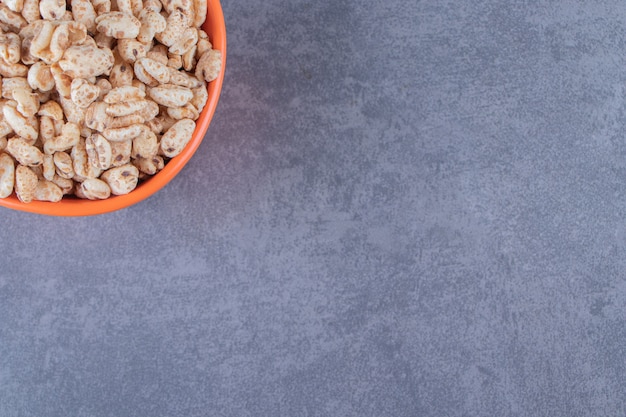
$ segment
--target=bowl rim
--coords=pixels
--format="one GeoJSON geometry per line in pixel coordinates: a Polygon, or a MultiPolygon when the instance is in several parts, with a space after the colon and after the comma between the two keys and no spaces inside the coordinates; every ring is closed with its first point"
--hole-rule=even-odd
{"type": "Polygon", "coordinates": [[[129,194],[118,196],[113,196],[104,200],[90,200],[74,198],[65,198],[59,202],[54,202],[33,201],[29,203],[23,203],[17,199],[14,192],[11,196],[0,200],[0,207],[44,215],[69,217],[98,215],[123,209],[140,202],[155,194],[169,183],[182,169],[194,154],[205,137],[219,100],[224,79],[226,63],[226,34],[225,21],[222,8],[219,0],[207,0],[207,17],[202,27],[206,29],[211,27],[209,37],[214,49],[222,51],[222,62],[220,72],[217,79],[207,84],[208,100],[196,123],[196,127],[190,141],[181,153],[169,161],[161,171],[141,183],[129,194]]]}

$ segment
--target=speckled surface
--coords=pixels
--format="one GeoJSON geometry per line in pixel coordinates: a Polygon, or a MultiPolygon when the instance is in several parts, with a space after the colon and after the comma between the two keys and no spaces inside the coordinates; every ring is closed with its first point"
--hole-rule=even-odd
{"type": "Polygon", "coordinates": [[[626,3],[619,1],[446,1],[267,1],[223,2],[229,39],[228,67],[222,97],[208,135],[189,165],[163,191],[134,207],[92,218],[50,218],[0,209],[0,417],[235,416],[552,416],[625,415],[626,345],[626,146],[624,125],[626,68],[626,3]]]}

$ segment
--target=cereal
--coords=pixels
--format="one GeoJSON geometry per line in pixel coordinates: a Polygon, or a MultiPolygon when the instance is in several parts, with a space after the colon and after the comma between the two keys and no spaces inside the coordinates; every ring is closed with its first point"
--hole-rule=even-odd
{"type": "Polygon", "coordinates": [[[148,127],[142,124],[136,123],[125,127],[115,128],[109,128],[104,130],[102,134],[106,139],[112,142],[118,142],[123,141],[137,137],[145,131],[149,131],[148,127]]]}
{"type": "Polygon", "coordinates": [[[125,101],[143,99],[145,96],[145,92],[138,88],[133,86],[126,86],[122,87],[118,87],[113,89],[106,95],[104,97],[103,101],[108,104],[117,103],[125,101]]]}
{"type": "Polygon", "coordinates": [[[193,97],[192,91],[188,88],[170,84],[164,84],[157,87],[151,88],[148,93],[155,102],[166,107],[180,107],[186,105],[193,97]]]}
{"type": "Polygon", "coordinates": [[[24,1],[22,0],[4,0],[4,4],[12,11],[19,13],[22,11],[24,5],[24,1]]]}
{"type": "Polygon", "coordinates": [[[127,164],[118,167],[112,168],[103,173],[101,177],[109,186],[111,189],[111,193],[115,195],[122,195],[127,194],[137,186],[139,171],[135,165],[127,164]]]}
{"type": "Polygon", "coordinates": [[[71,99],[77,106],[82,108],[86,108],[98,98],[100,94],[100,88],[96,85],[90,83],[86,80],[81,78],[75,78],[71,84],[70,91],[70,95],[71,99]]]}
{"type": "Polygon", "coordinates": [[[92,200],[107,199],[111,194],[111,189],[107,183],[99,179],[87,179],[81,183],[77,191],[80,197],[92,200]]]}
{"type": "Polygon", "coordinates": [[[196,58],[195,58],[197,51],[197,45],[198,44],[194,45],[186,52],[181,56],[183,69],[186,71],[190,71],[195,67],[196,63],[196,58]]]}
{"type": "Polygon", "coordinates": [[[185,53],[190,50],[193,46],[197,44],[198,38],[197,30],[193,27],[189,27],[183,32],[183,36],[180,38],[170,46],[168,51],[173,54],[181,55],[185,53]]]}
{"type": "Polygon", "coordinates": [[[150,158],[156,155],[158,151],[159,146],[156,135],[150,130],[146,130],[132,140],[132,146],[131,157],[136,159],[143,158],[150,158]]]}
{"type": "Polygon", "coordinates": [[[9,33],[5,34],[0,34],[0,58],[8,63],[15,64],[19,62],[21,57],[21,41],[19,35],[14,33],[9,33]]]}
{"type": "Polygon", "coordinates": [[[110,104],[106,109],[106,113],[111,116],[116,117],[127,116],[134,113],[141,111],[142,108],[147,105],[148,101],[146,100],[133,100],[129,101],[124,101],[110,104]]]}
{"type": "Polygon", "coordinates": [[[74,171],[72,158],[68,153],[64,152],[55,152],[53,156],[53,160],[55,167],[55,171],[57,175],[61,177],[66,179],[70,179],[74,177],[75,172],[74,171]]]}
{"type": "Polygon", "coordinates": [[[62,191],[64,196],[65,195],[71,194],[74,189],[74,182],[72,179],[64,178],[60,176],[55,174],[54,179],[53,177],[52,182],[58,186],[62,191]]]}
{"type": "Polygon", "coordinates": [[[114,167],[118,167],[130,163],[131,159],[132,140],[125,140],[127,141],[115,142],[111,142],[112,159],[111,166],[114,167]]]}
{"type": "Polygon", "coordinates": [[[88,0],[71,0],[72,13],[74,21],[78,22],[83,24],[89,32],[94,33],[96,32],[96,25],[95,21],[96,17],[96,13],[92,3],[88,0]]]}
{"type": "Polygon", "coordinates": [[[184,71],[178,71],[174,69],[170,68],[169,71],[170,74],[169,81],[172,84],[185,87],[190,88],[204,87],[202,82],[196,78],[192,75],[184,71]]]}
{"type": "Polygon", "coordinates": [[[23,88],[28,90],[29,86],[26,78],[22,77],[12,77],[8,78],[4,78],[2,81],[2,85],[1,92],[2,98],[8,99],[10,100],[14,99],[13,94],[14,90],[23,88]]]}
{"type": "Polygon", "coordinates": [[[64,115],[67,121],[79,125],[82,123],[85,117],[85,110],[74,103],[71,99],[63,97],[59,97],[59,100],[62,107],[64,115]]]}
{"type": "Polygon", "coordinates": [[[0,198],[5,198],[11,195],[13,191],[15,179],[15,168],[13,159],[9,155],[5,153],[0,153],[0,198]]]}
{"type": "Polygon", "coordinates": [[[42,173],[43,177],[47,180],[52,181],[56,172],[56,167],[55,167],[53,155],[43,154],[42,173]]]}
{"type": "Polygon", "coordinates": [[[65,0],[40,0],[39,7],[41,16],[45,20],[52,20],[61,19],[65,12],[66,8],[66,4],[65,0]]]}
{"type": "Polygon", "coordinates": [[[140,59],[134,63],[133,69],[134,67],[134,73],[137,79],[144,84],[153,87],[155,87],[159,85],[158,81],[151,76],[145,69],[140,59]]]}
{"type": "Polygon", "coordinates": [[[50,66],[50,71],[54,80],[55,84],[55,89],[58,94],[59,98],[70,98],[71,94],[71,86],[72,78],[68,74],[64,73],[62,68],[60,67],[58,63],[54,63],[54,64],[50,66]]]}
{"type": "Polygon", "coordinates": [[[28,117],[32,117],[36,114],[39,109],[40,102],[37,94],[32,92],[29,88],[18,88],[13,91],[13,98],[17,103],[17,109],[23,116],[28,117]]]}
{"type": "Polygon", "coordinates": [[[49,65],[41,61],[37,61],[29,68],[27,76],[27,80],[30,87],[34,90],[38,90],[42,92],[46,92],[52,90],[55,86],[55,81],[52,75],[51,70],[49,65]]]}
{"type": "Polygon", "coordinates": [[[148,51],[148,46],[136,40],[132,39],[120,39],[117,44],[117,50],[122,60],[128,63],[134,63],[138,59],[145,57],[148,51]]]}
{"type": "Polygon", "coordinates": [[[182,56],[178,54],[168,52],[168,59],[167,66],[172,69],[178,70],[178,69],[182,68],[183,64],[182,56]]]}
{"type": "Polygon", "coordinates": [[[148,75],[149,75],[159,84],[164,84],[169,83],[170,77],[170,70],[167,65],[163,65],[163,64],[150,58],[146,57],[138,60],[137,65],[140,65],[148,75]]]}
{"type": "Polygon", "coordinates": [[[179,154],[190,140],[195,128],[195,123],[190,119],[183,119],[173,124],[166,132],[163,136],[160,143],[160,149],[164,155],[171,158],[179,154]]]}
{"type": "Polygon", "coordinates": [[[199,110],[203,109],[208,99],[208,94],[206,88],[202,87],[192,88],[193,97],[190,102],[195,108],[199,110]]]}
{"type": "Polygon", "coordinates": [[[172,46],[177,41],[181,38],[188,25],[188,18],[179,10],[174,10],[168,17],[166,20],[166,28],[162,31],[155,34],[156,39],[164,45],[168,47],[172,46]]]}
{"type": "Polygon", "coordinates": [[[198,61],[196,65],[195,75],[199,79],[203,79],[208,82],[212,81],[218,77],[221,66],[222,59],[221,52],[217,50],[210,49],[203,54],[198,61]]]}
{"type": "Polygon", "coordinates": [[[147,175],[153,175],[164,167],[164,159],[160,155],[156,155],[150,158],[139,158],[135,159],[134,165],[138,168],[141,173],[147,175]]]}
{"type": "Polygon", "coordinates": [[[114,58],[111,50],[98,48],[97,46],[85,45],[76,45],[65,50],[63,57],[59,62],[59,65],[65,74],[71,78],[84,78],[102,75],[110,71],[114,63],[114,58]]]}
{"type": "Polygon", "coordinates": [[[72,159],[74,172],[73,180],[74,179],[79,182],[81,182],[89,178],[97,178],[101,173],[101,169],[95,166],[90,163],[86,149],[86,143],[84,139],[80,138],[77,144],[73,146],[70,154],[72,159]]]}
{"type": "Polygon", "coordinates": [[[56,130],[54,125],[54,121],[48,116],[40,116],[39,135],[41,140],[44,144],[48,141],[52,139],[56,134],[56,130]]]}
{"type": "Polygon", "coordinates": [[[22,77],[26,76],[29,68],[25,65],[18,63],[13,64],[5,62],[5,61],[0,59],[0,75],[3,77],[22,77]]]}
{"type": "Polygon", "coordinates": [[[17,12],[13,11],[3,4],[0,3],[0,22],[4,23],[12,32],[17,33],[23,27],[27,24],[26,20],[17,12]]]}
{"type": "Polygon", "coordinates": [[[64,124],[60,135],[48,140],[44,144],[43,149],[46,154],[53,154],[60,151],[65,151],[70,149],[77,145],[80,139],[80,133],[78,125],[74,123],[69,122],[64,124]]]}
{"type": "Polygon", "coordinates": [[[206,84],[218,77],[221,66],[221,52],[213,49],[206,33],[200,28],[206,17],[207,0],[1,0],[0,5],[0,185],[0,199],[14,195],[22,202],[41,201],[56,202],[67,196],[96,200],[129,193],[144,179],[156,174],[189,143],[196,127],[195,123],[208,100],[206,84]]]}
{"type": "Polygon", "coordinates": [[[43,153],[36,147],[27,143],[27,142],[17,136],[8,140],[7,144],[6,151],[13,156],[16,161],[21,164],[32,167],[41,165],[43,162],[43,153]]]}
{"type": "Polygon", "coordinates": [[[193,0],[194,15],[193,27],[199,28],[204,22],[206,18],[206,14],[205,12],[207,9],[207,0],[193,0]]]}
{"type": "Polygon", "coordinates": [[[111,0],[90,0],[93,5],[95,11],[98,16],[102,15],[102,14],[110,12],[111,8],[111,0]]]}
{"type": "Polygon", "coordinates": [[[49,101],[40,105],[39,110],[37,114],[40,116],[46,116],[56,121],[62,121],[64,116],[63,111],[61,107],[57,102],[53,101],[49,101]]]}
{"type": "Polygon", "coordinates": [[[111,166],[112,160],[112,150],[110,142],[101,135],[96,133],[88,137],[85,142],[85,145],[89,160],[91,164],[101,169],[106,170],[111,166]]]}
{"type": "Polygon", "coordinates": [[[194,120],[199,117],[199,113],[197,109],[191,104],[187,104],[186,106],[182,107],[173,107],[167,108],[167,114],[174,119],[178,120],[185,119],[190,119],[194,120]]]}
{"type": "Polygon", "coordinates": [[[156,33],[159,33],[165,30],[167,22],[165,18],[157,11],[151,8],[146,8],[139,13],[139,17],[141,25],[137,38],[138,41],[144,43],[148,43],[152,41],[156,33]]]}
{"type": "Polygon", "coordinates": [[[116,39],[132,39],[137,37],[141,24],[139,20],[131,14],[129,14],[119,11],[112,11],[112,12],[101,14],[95,20],[97,31],[116,39]]]}
{"type": "Polygon", "coordinates": [[[15,171],[15,191],[18,199],[25,203],[31,202],[34,198],[38,180],[37,175],[29,168],[23,165],[18,165],[15,171]]]}
{"type": "Polygon", "coordinates": [[[63,193],[62,189],[53,182],[45,179],[40,179],[37,183],[36,187],[34,191],[34,199],[38,201],[58,202],[62,199],[63,193]]]}
{"type": "Polygon", "coordinates": [[[30,144],[34,144],[38,137],[38,119],[35,117],[27,117],[21,114],[17,109],[17,103],[11,100],[5,103],[3,107],[3,114],[6,121],[15,133],[30,144]]]}
{"type": "Polygon", "coordinates": [[[24,0],[22,6],[21,14],[28,23],[41,19],[39,8],[39,0],[24,0]]]}

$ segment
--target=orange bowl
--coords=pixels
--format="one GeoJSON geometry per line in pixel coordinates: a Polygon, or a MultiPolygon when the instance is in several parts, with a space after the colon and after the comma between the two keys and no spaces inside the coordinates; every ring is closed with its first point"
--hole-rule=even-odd
{"type": "Polygon", "coordinates": [[[56,216],[86,216],[107,213],[133,205],[151,196],[170,182],[181,170],[193,155],[201,143],[208,128],[217,106],[223,82],[226,62],[226,32],[223,12],[219,0],[208,0],[207,17],[202,27],[206,32],[214,48],[222,52],[222,65],[220,73],[217,79],[208,84],[208,100],[196,123],[196,128],[190,141],[182,152],[168,162],[162,170],[155,175],[141,182],[136,189],[128,194],[119,196],[112,196],[105,200],[86,200],[68,196],[56,203],[36,201],[29,203],[21,203],[14,194],[6,198],[0,200],[0,206],[21,211],[56,216]]]}

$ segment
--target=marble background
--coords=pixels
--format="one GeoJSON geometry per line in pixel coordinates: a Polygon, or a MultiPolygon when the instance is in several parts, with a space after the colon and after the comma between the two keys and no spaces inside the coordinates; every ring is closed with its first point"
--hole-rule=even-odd
{"type": "Polygon", "coordinates": [[[279,0],[223,1],[228,38],[227,72],[220,103],[202,146],[184,170],[162,191],[136,206],[106,215],[83,218],[52,218],[0,209],[0,417],[243,416],[625,416],[626,344],[626,143],[624,139],[626,4],[622,1],[389,0],[384,2],[279,0]]]}

